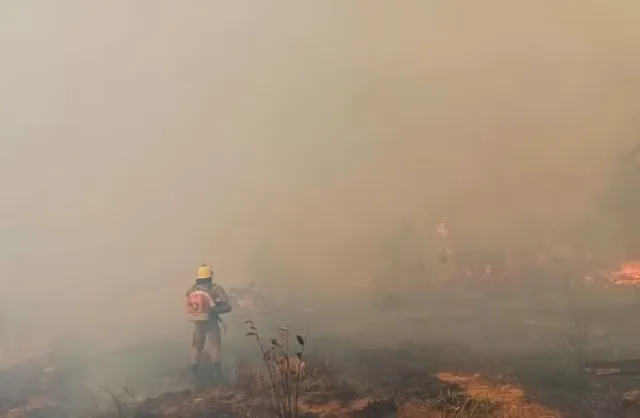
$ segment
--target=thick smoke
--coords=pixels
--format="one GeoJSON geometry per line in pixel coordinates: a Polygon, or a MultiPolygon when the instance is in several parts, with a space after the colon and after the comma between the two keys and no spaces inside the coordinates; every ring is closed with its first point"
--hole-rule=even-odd
{"type": "Polygon", "coordinates": [[[1,288],[3,307],[18,334],[29,336],[100,329],[103,338],[126,328],[165,321],[164,332],[182,325],[180,298],[200,262],[211,262],[222,285],[257,281],[290,296],[310,294],[327,303],[344,303],[367,291],[370,282],[404,274],[392,261],[409,253],[435,261],[439,244],[432,228],[445,219],[458,240],[470,248],[501,251],[512,245],[549,242],[580,224],[605,186],[617,155],[628,148],[638,128],[638,6],[633,2],[538,1],[274,2],[104,2],[100,4],[60,0],[51,5],[9,2],[0,9],[2,145],[0,174],[4,202],[0,210],[3,254],[1,288]]]}

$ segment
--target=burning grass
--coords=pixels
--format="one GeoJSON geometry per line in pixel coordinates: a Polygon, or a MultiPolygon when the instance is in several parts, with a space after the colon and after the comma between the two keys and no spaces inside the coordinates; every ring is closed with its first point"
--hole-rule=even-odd
{"type": "Polygon", "coordinates": [[[608,279],[615,285],[633,285],[635,286],[640,285],[640,262],[629,262],[623,263],[619,269],[613,272],[608,275],[608,279]]]}

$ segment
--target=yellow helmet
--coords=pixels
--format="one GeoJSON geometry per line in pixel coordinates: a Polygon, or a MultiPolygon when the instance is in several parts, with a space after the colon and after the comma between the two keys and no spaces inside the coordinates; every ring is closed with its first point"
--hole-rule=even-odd
{"type": "Polygon", "coordinates": [[[197,279],[207,279],[212,278],[213,274],[213,273],[212,269],[205,264],[202,264],[198,269],[197,275],[197,279]]]}

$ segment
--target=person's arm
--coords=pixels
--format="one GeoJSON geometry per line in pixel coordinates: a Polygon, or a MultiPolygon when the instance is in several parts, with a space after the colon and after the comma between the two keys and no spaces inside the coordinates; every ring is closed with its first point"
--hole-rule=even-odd
{"type": "Polygon", "coordinates": [[[231,312],[232,308],[227,295],[223,288],[217,285],[217,287],[214,300],[215,304],[210,310],[210,315],[218,315],[227,313],[231,312]]]}

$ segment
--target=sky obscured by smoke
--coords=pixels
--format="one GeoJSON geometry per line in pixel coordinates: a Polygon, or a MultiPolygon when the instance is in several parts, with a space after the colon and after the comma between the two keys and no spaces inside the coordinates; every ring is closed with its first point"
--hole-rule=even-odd
{"type": "Polygon", "coordinates": [[[181,318],[181,296],[200,262],[212,262],[223,286],[272,277],[299,286],[340,294],[386,267],[384,246],[399,228],[416,228],[429,248],[435,222],[445,218],[459,238],[486,248],[559,230],[580,219],[605,183],[615,157],[629,147],[639,127],[640,7],[635,1],[411,1],[224,2],[128,1],[92,2],[60,0],[55,2],[11,1],[0,4],[0,183],[3,194],[0,216],[2,258],[0,292],[10,314],[39,324],[44,310],[49,328],[71,329],[77,324],[181,318]],[[16,290],[39,290],[32,300],[44,306],[28,307],[14,297],[16,290]]]}

